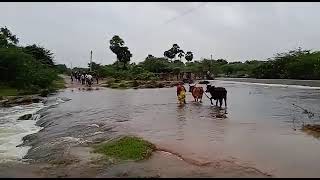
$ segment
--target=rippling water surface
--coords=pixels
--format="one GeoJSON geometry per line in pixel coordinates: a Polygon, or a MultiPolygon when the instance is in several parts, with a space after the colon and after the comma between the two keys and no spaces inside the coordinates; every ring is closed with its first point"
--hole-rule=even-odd
{"type": "MultiPolygon", "coordinates": [[[[289,85],[281,86],[269,84],[256,84],[222,81],[211,81],[217,86],[224,86],[228,91],[228,113],[226,119],[216,118],[217,108],[211,107],[208,99],[204,96],[202,104],[192,102],[191,94],[187,93],[187,105],[178,107],[175,88],[126,90],[102,89],[95,91],[66,90],[51,98],[64,97],[70,98],[71,100],[50,108],[43,112],[38,124],[46,127],[38,133],[41,138],[49,142],[58,139],[69,142],[78,141],[89,141],[104,137],[112,133],[126,134],[130,133],[138,135],[158,145],[195,159],[213,160],[218,159],[235,159],[242,163],[246,163],[281,177],[316,177],[320,175],[318,165],[320,161],[320,140],[294,129],[293,120],[300,121],[310,121],[306,115],[302,113],[301,109],[294,107],[293,103],[314,112],[318,112],[320,105],[320,90],[315,88],[302,87],[295,85],[289,85]]],[[[7,117],[6,110],[1,109],[1,125],[8,127],[10,123],[14,126],[17,117],[7,117]]],[[[7,140],[0,139],[0,147],[10,147],[7,140]]],[[[312,121],[319,121],[319,114],[316,114],[312,121]]],[[[6,154],[6,150],[0,149],[1,153],[6,154]]]]}

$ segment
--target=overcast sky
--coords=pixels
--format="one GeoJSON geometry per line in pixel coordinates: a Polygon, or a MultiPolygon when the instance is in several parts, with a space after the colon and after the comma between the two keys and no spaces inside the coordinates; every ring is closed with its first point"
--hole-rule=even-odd
{"type": "Polygon", "coordinates": [[[140,2],[114,2],[110,3],[104,2],[89,3],[79,2],[65,3],[61,2],[49,3],[30,2],[22,3],[0,3],[0,26],[6,26],[19,37],[21,46],[35,43],[54,51],[56,63],[64,63],[68,65],[72,62],[73,66],[86,66],[90,57],[90,50],[93,50],[93,60],[99,63],[107,64],[113,63],[117,57],[109,50],[109,41],[113,35],[119,35],[124,41],[133,55],[132,62],[143,61],[148,54],[156,56],[163,56],[163,52],[171,47],[176,42],[184,51],[193,51],[194,59],[207,58],[212,54],[213,58],[224,58],[230,61],[242,61],[254,59],[265,60],[277,53],[300,47],[307,49],[320,49],[320,2],[308,3],[244,2],[225,3],[221,2],[210,2],[206,3],[200,2],[140,2]]]}

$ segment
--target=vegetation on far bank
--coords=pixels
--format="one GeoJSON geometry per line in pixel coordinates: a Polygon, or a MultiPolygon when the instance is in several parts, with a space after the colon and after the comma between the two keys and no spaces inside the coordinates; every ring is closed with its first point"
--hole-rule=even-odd
{"type": "Polygon", "coordinates": [[[173,87],[182,81],[166,81],[144,80],[122,80],[110,78],[111,79],[106,80],[106,82],[101,86],[106,87],[107,87],[115,89],[125,89],[132,88],[136,89],[145,88],[158,88],[173,87]]]}
{"type": "Polygon", "coordinates": [[[6,85],[0,85],[0,97],[3,96],[17,96],[18,94],[18,90],[15,88],[10,87],[6,85]]]}
{"type": "MultiPolygon", "coordinates": [[[[224,59],[209,59],[193,60],[194,55],[192,51],[185,52],[178,44],[173,44],[171,48],[163,52],[163,57],[156,57],[150,54],[142,61],[138,63],[130,63],[132,55],[124,40],[120,36],[116,35],[109,41],[109,50],[115,54],[116,58],[113,64],[103,65],[92,62],[92,73],[97,74],[101,78],[112,78],[118,80],[130,81],[130,83],[122,83],[113,82],[109,87],[117,88],[136,87],[132,82],[137,81],[155,81],[159,80],[159,74],[170,74],[177,77],[181,81],[181,72],[191,72],[197,77],[201,79],[205,78],[208,72],[215,77],[241,77],[282,79],[320,79],[320,51],[303,50],[300,48],[283,53],[279,53],[266,61],[252,60],[248,60],[244,62],[229,62],[224,59]]],[[[18,46],[19,40],[16,36],[12,34],[8,28],[4,27],[0,28],[0,86],[1,84],[0,96],[11,95],[43,93],[44,92],[51,92],[64,87],[63,81],[57,74],[70,74],[71,69],[67,68],[65,64],[55,64],[53,53],[49,50],[36,44],[24,46],[18,46]]],[[[89,72],[89,68],[74,67],[71,71],[89,72]]]]}
{"type": "MultiPolygon", "coordinates": [[[[158,80],[159,78],[158,73],[169,73],[178,77],[181,72],[191,72],[197,77],[201,79],[205,78],[208,71],[212,75],[215,77],[247,77],[254,78],[277,79],[320,79],[320,51],[304,50],[300,48],[283,53],[278,53],[273,57],[266,60],[248,60],[244,62],[237,61],[235,62],[229,62],[224,59],[209,59],[193,60],[193,52],[189,51],[186,53],[181,49],[179,45],[175,44],[168,50],[164,52],[164,57],[155,57],[150,54],[141,62],[137,63],[130,63],[130,59],[132,55],[129,50],[124,44],[124,41],[117,35],[110,40],[110,48],[116,55],[117,59],[113,64],[105,65],[94,63],[92,65],[92,69],[102,77],[111,77],[120,80],[158,80]]],[[[86,70],[86,68],[78,69],[76,70],[86,70]]]]}
{"type": "Polygon", "coordinates": [[[94,146],[94,151],[92,152],[104,154],[106,156],[110,158],[114,158],[120,160],[142,160],[147,158],[151,156],[153,151],[155,150],[155,146],[152,144],[140,138],[136,137],[129,136],[125,136],[115,140],[106,143],[102,143],[98,145],[94,146]]]}
{"type": "Polygon", "coordinates": [[[16,36],[12,34],[8,28],[4,27],[0,28],[0,83],[4,89],[0,90],[0,95],[3,96],[8,95],[29,94],[40,93],[44,90],[48,91],[52,91],[57,88],[61,87],[61,80],[58,75],[60,73],[66,73],[68,70],[65,65],[55,65],[53,58],[53,53],[43,47],[34,44],[32,45],[22,46],[18,46],[19,40],[16,36]]]}

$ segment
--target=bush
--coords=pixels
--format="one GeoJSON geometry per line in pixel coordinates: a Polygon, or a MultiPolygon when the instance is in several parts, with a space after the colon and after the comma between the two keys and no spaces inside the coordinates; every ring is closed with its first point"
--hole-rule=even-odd
{"type": "Polygon", "coordinates": [[[145,72],[140,74],[139,74],[134,78],[137,80],[153,80],[151,79],[156,80],[158,79],[153,73],[149,72],[145,72]]]}
{"type": "Polygon", "coordinates": [[[121,83],[120,82],[119,87],[123,88],[127,87],[125,83],[121,83]]]}
{"type": "Polygon", "coordinates": [[[0,48],[0,81],[7,83],[16,88],[21,89],[35,90],[36,89],[46,88],[50,86],[54,80],[58,77],[54,69],[50,68],[47,66],[40,63],[36,60],[30,55],[25,53],[21,49],[15,48],[0,48]]]}
{"type": "Polygon", "coordinates": [[[122,160],[137,160],[135,161],[142,160],[148,158],[152,155],[152,152],[156,149],[155,145],[154,145],[149,142],[137,137],[126,136],[116,140],[114,140],[106,143],[102,143],[94,147],[94,152],[97,153],[101,153],[108,157],[110,157],[122,160]]]}
{"type": "Polygon", "coordinates": [[[139,85],[140,84],[136,81],[138,80],[134,80],[132,86],[134,87],[138,87],[139,85]]]}

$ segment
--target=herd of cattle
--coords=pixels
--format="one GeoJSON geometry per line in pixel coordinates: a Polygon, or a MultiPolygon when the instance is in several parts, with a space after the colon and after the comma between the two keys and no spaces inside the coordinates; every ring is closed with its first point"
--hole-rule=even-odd
{"type": "MultiPolygon", "coordinates": [[[[227,91],[225,88],[221,87],[216,87],[209,84],[207,84],[205,93],[206,92],[210,93],[211,97],[208,97],[210,100],[212,106],[213,104],[212,100],[216,100],[216,106],[218,105],[218,101],[219,101],[220,108],[221,107],[223,103],[223,99],[224,101],[225,107],[227,107],[227,101],[226,103],[227,97],[227,91]]],[[[203,87],[196,87],[196,85],[190,85],[189,83],[189,92],[191,92],[193,97],[194,97],[195,102],[199,102],[198,101],[202,102],[202,97],[204,93],[203,87]]]]}

